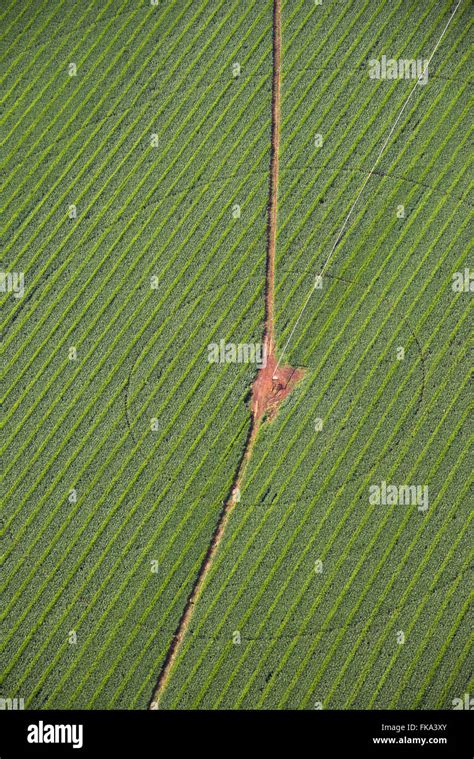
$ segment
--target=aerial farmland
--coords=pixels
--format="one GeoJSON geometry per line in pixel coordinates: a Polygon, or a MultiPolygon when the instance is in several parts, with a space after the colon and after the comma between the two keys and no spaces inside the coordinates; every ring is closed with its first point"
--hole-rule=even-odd
{"type": "Polygon", "coordinates": [[[468,1],[364,0],[56,0],[5,0],[1,7],[2,299],[1,700],[40,710],[395,710],[456,709],[472,691],[472,427],[472,209],[472,6],[468,1]]]}

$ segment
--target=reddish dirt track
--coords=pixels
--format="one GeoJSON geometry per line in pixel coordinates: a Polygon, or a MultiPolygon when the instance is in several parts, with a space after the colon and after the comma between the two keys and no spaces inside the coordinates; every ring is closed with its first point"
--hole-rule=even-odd
{"type": "Polygon", "coordinates": [[[241,484],[261,423],[274,417],[281,402],[291,391],[303,374],[303,370],[285,366],[279,367],[275,353],[274,336],[274,284],[278,195],[280,115],[280,66],[281,44],[281,0],[274,0],[273,60],[272,125],[272,134],[267,242],[265,306],[265,327],[264,342],[266,350],[266,365],[259,370],[252,388],[251,410],[252,414],[251,424],[245,448],[233,482],[232,491],[221,512],[202,563],[188,598],[162,667],[149,709],[158,709],[161,698],[170,676],[172,668],[191,620],[194,609],[197,603],[233,510],[238,504],[241,484]]]}
{"type": "Polygon", "coordinates": [[[264,341],[267,359],[266,366],[259,370],[252,389],[252,413],[254,426],[258,426],[258,422],[264,418],[271,420],[276,414],[279,404],[291,391],[303,374],[303,370],[285,366],[279,367],[275,351],[274,330],[274,315],[275,265],[277,234],[279,171],[280,124],[281,58],[281,0],[274,0],[273,67],[272,114],[272,134],[267,244],[265,309],[265,334],[264,341]]]}

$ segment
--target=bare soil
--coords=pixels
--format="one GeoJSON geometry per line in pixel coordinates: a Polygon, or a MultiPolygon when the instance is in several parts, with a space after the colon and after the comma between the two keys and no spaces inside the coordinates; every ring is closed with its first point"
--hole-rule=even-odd
{"type": "Polygon", "coordinates": [[[274,0],[272,122],[272,135],[267,240],[264,344],[266,353],[266,365],[260,369],[252,387],[251,410],[252,417],[248,436],[239,466],[233,482],[231,493],[221,511],[209,545],[197,576],[188,598],[161,670],[149,709],[158,709],[160,701],[169,679],[172,668],[190,623],[195,606],[200,596],[232,512],[239,502],[241,484],[261,423],[265,420],[273,419],[282,400],[289,394],[303,374],[303,370],[286,366],[278,367],[274,339],[274,292],[278,197],[280,120],[280,71],[281,49],[281,0],[274,0]]]}

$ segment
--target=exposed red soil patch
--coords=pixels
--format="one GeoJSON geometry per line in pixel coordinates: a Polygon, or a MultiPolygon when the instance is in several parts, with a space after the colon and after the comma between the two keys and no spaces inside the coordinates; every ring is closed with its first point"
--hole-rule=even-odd
{"type": "Polygon", "coordinates": [[[282,400],[287,397],[297,383],[304,375],[304,370],[300,368],[294,368],[290,366],[279,366],[273,349],[267,357],[266,365],[260,369],[253,386],[251,407],[254,419],[262,419],[265,415],[268,420],[273,419],[282,400]]]}

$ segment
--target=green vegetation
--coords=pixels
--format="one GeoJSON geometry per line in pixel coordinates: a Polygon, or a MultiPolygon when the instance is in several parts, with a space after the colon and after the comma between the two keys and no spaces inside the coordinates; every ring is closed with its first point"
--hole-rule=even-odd
{"type": "MultiPolygon", "coordinates": [[[[471,212],[467,194],[472,179],[468,158],[470,88],[466,80],[470,14],[465,4],[442,43],[427,86],[417,93],[354,214],[353,221],[291,341],[285,361],[309,369],[304,382],[257,441],[242,492],[241,506],[234,513],[163,701],[166,708],[315,708],[401,708],[450,707],[453,697],[468,690],[468,501],[470,470],[465,444],[469,373],[467,349],[469,294],[452,292],[452,273],[466,266],[471,212]],[[430,501],[426,514],[411,505],[370,506],[369,485],[382,482],[429,485],[430,501]],[[397,218],[398,205],[405,205],[405,218],[397,218]],[[398,347],[404,347],[405,359],[397,360],[398,347]]],[[[276,274],[276,333],[283,347],[317,271],[321,269],[347,213],[413,83],[369,80],[366,61],[382,56],[428,58],[447,18],[448,4],[354,3],[350,14],[345,4],[325,2],[321,8],[287,1],[283,5],[281,176],[276,274]]]]}
{"type": "Polygon", "coordinates": [[[4,127],[4,268],[25,273],[25,298],[4,297],[4,423],[3,532],[3,694],[21,693],[28,707],[145,707],[222,505],[229,492],[247,434],[250,413],[244,401],[256,369],[249,365],[207,363],[207,344],[214,340],[257,341],[262,337],[271,99],[271,3],[223,3],[169,2],[153,8],[144,3],[26,4],[20,18],[17,2],[4,12],[6,88],[4,127]],[[233,62],[240,62],[241,77],[233,77],[233,62]],[[69,205],[77,206],[77,219],[69,218],[69,205]],[[241,205],[241,218],[233,218],[234,204],[241,205]],[[77,76],[69,76],[69,63],[77,64],[77,76]]]}
{"type": "MultiPolygon", "coordinates": [[[[2,697],[24,697],[27,708],[146,708],[244,451],[250,424],[249,394],[256,370],[252,364],[209,364],[207,347],[210,342],[258,343],[263,337],[272,100],[273,0],[163,0],[159,3],[16,0],[1,10],[4,107],[2,115],[2,272],[24,272],[24,296],[2,293],[3,375],[2,580],[2,697]]],[[[472,293],[452,289],[453,274],[468,268],[472,222],[471,96],[468,61],[473,15],[463,0],[429,68],[428,84],[417,88],[366,188],[284,355],[284,362],[307,368],[303,379],[258,433],[241,491],[162,697],[161,708],[451,708],[452,700],[469,691],[469,494],[472,480],[467,433],[469,406],[469,330],[472,293]],[[428,509],[416,504],[371,504],[370,487],[382,483],[430,488],[428,509]]],[[[282,0],[280,169],[275,289],[275,332],[280,355],[361,185],[415,82],[369,78],[368,61],[382,57],[428,59],[448,19],[452,3],[282,0]]]]}

